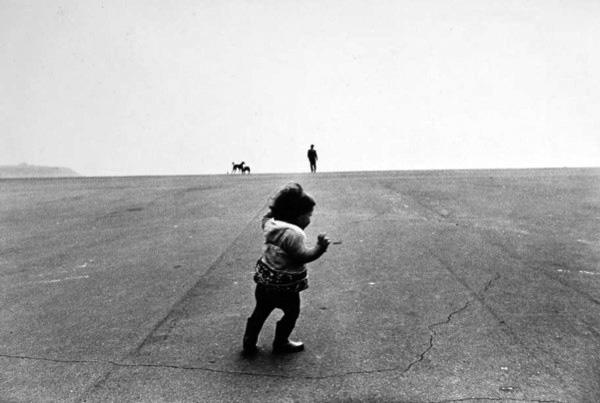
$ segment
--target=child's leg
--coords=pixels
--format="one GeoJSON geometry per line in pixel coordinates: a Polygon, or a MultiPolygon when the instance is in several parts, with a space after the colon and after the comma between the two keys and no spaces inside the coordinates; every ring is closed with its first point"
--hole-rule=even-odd
{"type": "Polygon", "coordinates": [[[279,322],[280,323],[287,328],[293,329],[299,316],[300,312],[301,302],[300,297],[300,293],[296,292],[286,292],[282,294],[277,307],[283,311],[284,315],[279,322]]]}
{"type": "Polygon", "coordinates": [[[277,323],[275,337],[273,344],[274,351],[283,353],[303,351],[304,347],[302,342],[289,341],[289,337],[294,328],[300,312],[300,295],[297,291],[283,294],[282,295],[277,307],[283,310],[284,314],[281,320],[277,323]]]}
{"type": "Polygon", "coordinates": [[[275,309],[275,305],[272,297],[268,293],[265,287],[259,284],[258,283],[255,292],[256,306],[251,316],[248,318],[243,340],[243,348],[246,353],[254,353],[257,349],[256,344],[258,340],[258,337],[264,323],[270,314],[275,309]]]}
{"type": "Polygon", "coordinates": [[[277,306],[276,300],[273,296],[265,286],[261,284],[257,284],[255,291],[256,306],[250,318],[251,319],[256,322],[260,322],[261,326],[271,313],[277,306]]]}

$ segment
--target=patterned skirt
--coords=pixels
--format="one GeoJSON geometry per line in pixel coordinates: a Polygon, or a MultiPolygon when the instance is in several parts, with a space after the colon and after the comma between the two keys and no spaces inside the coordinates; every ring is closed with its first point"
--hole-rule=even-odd
{"type": "Polygon", "coordinates": [[[261,284],[268,287],[272,291],[287,291],[300,292],[308,288],[308,278],[307,271],[292,274],[279,272],[271,268],[259,259],[256,265],[256,270],[254,276],[254,280],[257,284],[261,284]]]}

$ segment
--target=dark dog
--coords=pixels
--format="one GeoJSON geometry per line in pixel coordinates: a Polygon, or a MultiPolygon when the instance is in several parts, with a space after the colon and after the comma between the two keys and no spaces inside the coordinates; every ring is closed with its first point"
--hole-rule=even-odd
{"type": "Polygon", "coordinates": [[[251,171],[249,166],[246,166],[242,168],[242,174],[248,173],[249,175],[251,171]]]}
{"type": "Polygon", "coordinates": [[[244,172],[244,168],[245,162],[241,162],[240,164],[235,164],[233,161],[232,163],[232,167],[233,165],[232,172],[233,173],[234,173],[239,170],[241,174],[242,173],[244,172]]]}

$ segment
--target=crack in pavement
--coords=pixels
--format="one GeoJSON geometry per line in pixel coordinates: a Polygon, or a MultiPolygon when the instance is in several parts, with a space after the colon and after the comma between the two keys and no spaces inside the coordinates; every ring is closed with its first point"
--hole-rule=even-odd
{"type": "MultiPolygon", "coordinates": [[[[317,376],[293,376],[287,375],[225,370],[199,366],[167,364],[131,363],[126,363],[114,360],[72,360],[20,355],[0,354],[1,358],[23,359],[44,361],[57,363],[78,364],[110,365],[118,367],[128,367],[133,368],[137,367],[162,368],[203,371],[228,374],[255,376],[261,376],[294,379],[292,378],[317,379],[324,379],[341,377],[353,375],[391,372],[399,370],[402,366],[388,368],[356,371],[350,371],[336,374],[317,376]]],[[[449,324],[454,316],[466,310],[470,304],[476,299],[484,299],[480,296],[479,298],[474,298],[467,301],[463,306],[447,315],[445,320],[431,324],[427,326],[430,332],[429,344],[425,350],[420,354],[418,358],[409,364],[403,372],[406,373],[415,365],[423,361],[425,357],[433,348],[435,344],[434,340],[437,335],[435,328],[440,326],[449,324]]],[[[488,281],[481,294],[486,292],[493,284],[497,280],[502,276],[496,272],[496,276],[488,281]]]]}
{"type": "MultiPolygon", "coordinates": [[[[354,371],[349,371],[342,373],[317,376],[306,375],[298,376],[279,374],[262,373],[247,371],[237,371],[218,369],[202,366],[166,364],[132,363],[127,363],[115,360],[77,360],[57,359],[20,355],[0,354],[1,358],[44,361],[57,363],[74,364],[110,365],[114,367],[125,368],[157,368],[208,372],[231,375],[274,378],[319,380],[357,375],[363,375],[399,371],[404,365],[389,368],[354,371]]],[[[435,338],[437,334],[436,328],[450,323],[453,317],[466,310],[475,299],[481,301],[486,297],[481,295],[487,292],[501,276],[496,272],[496,276],[488,281],[481,293],[476,293],[475,297],[465,302],[463,306],[449,313],[444,320],[428,325],[430,335],[427,348],[403,370],[402,374],[409,372],[414,366],[423,361],[435,345],[435,338]]],[[[106,381],[113,370],[105,370],[80,396],[81,400],[94,389],[106,381]]],[[[170,316],[171,312],[161,320],[149,335],[132,352],[138,353],[151,336],[170,316]]],[[[131,352],[124,358],[133,356],[131,352]]],[[[492,400],[502,400],[500,399],[488,399],[492,400]]]]}
{"type": "MultiPolygon", "coordinates": [[[[198,366],[167,364],[131,363],[126,363],[114,360],[74,360],[39,357],[20,355],[0,354],[0,358],[6,358],[44,361],[57,363],[74,364],[110,365],[118,367],[133,368],[161,368],[185,370],[192,370],[228,374],[293,379],[298,378],[315,380],[341,377],[355,375],[391,372],[399,370],[402,366],[398,366],[389,368],[355,371],[350,371],[336,374],[317,376],[297,376],[251,372],[245,371],[236,371],[217,369],[208,367],[198,366]]],[[[409,364],[403,372],[404,373],[408,372],[413,366],[422,361],[429,352],[434,347],[434,337],[438,334],[433,328],[450,323],[453,317],[466,309],[473,300],[473,298],[465,303],[462,307],[450,313],[444,321],[435,323],[427,326],[431,333],[429,341],[429,346],[419,356],[419,358],[409,364]]],[[[484,291],[488,289],[491,285],[499,276],[494,279],[490,280],[484,291]]]]}
{"type": "Polygon", "coordinates": [[[280,374],[261,373],[245,371],[237,371],[218,369],[207,367],[188,365],[162,364],[136,363],[126,363],[118,361],[108,360],[76,360],[56,359],[41,357],[0,354],[0,358],[5,358],[44,361],[56,363],[77,364],[110,365],[123,368],[158,368],[209,372],[233,375],[239,375],[291,379],[297,379],[318,380],[343,377],[353,375],[371,374],[376,373],[397,371],[401,367],[358,371],[350,371],[343,373],[318,376],[296,376],[280,374]]]}
{"type": "MultiPolygon", "coordinates": [[[[447,317],[445,321],[440,322],[432,324],[428,326],[430,333],[429,345],[427,349],[420,354],[419,358],[411,363],[404,372],[408,372],[413,366],[423,361],[425,357],[430,351],[434,346],[434,339],[437,334],[437,332],[433,329],[438,326],[449,324],[453,316],[458,314],[466,309],[472,301],[473,302],[476,298],[481,300],[485,299],[485,295],[479,295],[478,294],[479,298],[476,297],[469,300],[464,304],[464,306],[450,313],[447,317]]],[[[493,284],[496,281],[501,277],[499,273],[496,273],[496,276],[488,281],[481,294],[485,294],[493,284]]]]}
{"type": "MultiPolygon", "coordinates": [[[[301,377],[285,375],[239,371],[230,371],[204,367],[167,364],[134,364],[126,363],[110,360],[77,360],[55,359],[40,357],[0,354],[0,358],[31,360],[44,361],[56,363],[79,364],[110,365],[123,368],[149,368],[203,371],[231,375],[238,375],[260,377],[294,379],[321,380],[336,377],[341,377],[350,375],[379,373],[393,371],[398,368],[379,370],[359,371],[349,372],[342,374],[323,376],[305,376],[301,377]]],[[[483,397],[469,397],[467,398],[432,401],[427,403],[447,403],[477,401],[510,401],[544,403],[565,403],[557,400],[521,399],[503,397],[499,398],[483,397]]],[[[452,316],[457,314],[466,309],[471,301],[468,301],[463,307],[447,316],[449,320],[430,325],[430,327],[438,326],[449,323],[452,316]]],[[[421,361],[432,346],[421,355],[420,359],[412,363],[404,372],[406,372],[415,364],[421,361]]],[[[99,381],[105,381],[110,374],[109,370],[99,381]]]]}
{"type": "Polygon", "coordinates": [[[43,361],[56,363],[75,364],[109,365],[126,368],[164,368],[169,369],[192,370],[228,374],[241,375],[260,376],[284,378],[293,378],[291,376],[255,373],[240,371],[221,370],[207,367],[183,365],[167,364],[130,363],[126,363],[112,360],[76,360],[58,359],[42,357],[16,355],[4,354],[0,354],[0,358],[18,359],[27,360],[43,361]]]}
{"type": "MultiPolygon", "coordinates": [[[[448,271],[452,277],[462,285],[482,306],[485,309],[500,323],[504,325],[501,329],[518,344],[524,346],[524,342],[519,337],[512,327],[507,324],[505,320],[501,317],[499,315],[486,300],[484,293],[487,292],[494,282],[501,278],[501,276],[497,271],[494,278],[490,280],[481,292],[474,290],[465,279],[458,274],[447,261],[446,261],[433,250],[428,248],[429,253],[436,258],[438,262],[442,265],[444,269],[448,271]]],[[[535,358],[533,352],[526,349],[525,355],[526,354],[533,359],[535,358]]]]}
{"type": "MultiPolygon", "coordinates": [[[[261,373],[248,371],[237,371],[218,369],[202,366],[166,364],[162,363],[157,364],[145,363],[127,363],[116,360],[78,360],[58,359],[20,355],[0,354],[0,358],[44,361],[57,363],[76,364],[109,365],[121,368],[157,368],[209,372],[230,375],[293,379],[321,380],[332,378],[339,378],[354,375],[363,375],[399,371],[404,365],[389,368],[354,371],[335,374],[316,376],[307,375],[299,376],[280,374],[261,373]]],[[[474,298],[466,301],[464,305],[448,314],[444,320],[428,325],[430,335],[427,348],[403,370],[401,374],[406,374],[416,365],[423,361],[435,345],[435,339],[438,334],[436,328],[450,323],[454,317],[467,309],[474,300],[484,301],[484,295],[501,276],[497,272],[495,277],[489,280],[481,292],[475,294],[474,298]]],[[[107,370],[100,376],[79,396],[81,400],[94,389],[106,381],[112,370],[107,370]]],[[[170,313],[159,322],[153,331],[132,352],[138,352],[157,329],[170,315],[170,313]]],[[[474,398],[441,401],[436,403],[478,400],[474,398]]],[[[477,398],[481,400],[499,401],[511,399],[477,398]]],[[[548,402],[561,403],[555,401],[531,400],[533,402],[548,402]]],[[[131,357],[131,353],[124,357],[131,357]]]]}
{"type": "Polygon", "coordinates": [[[468,300],[464,305],[464,306],[454,311],[448,315],[445,321],[439,322],[427,326],[430,332],[429,345],[426,350],[421,353],[418,359],[409,364],[407,368],[404,372],[408,372],[413,366],[423,361],[426,355],[433,349],[434,345],[434,339],[437,333],[434,329],[435,327],[444,325],[449,324],[453,316],[465,310],[473,300],[468,300]]]}

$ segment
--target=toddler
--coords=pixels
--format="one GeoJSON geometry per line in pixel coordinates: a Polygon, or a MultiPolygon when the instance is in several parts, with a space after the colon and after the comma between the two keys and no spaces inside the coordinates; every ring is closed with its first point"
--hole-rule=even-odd
{"type": "Polygon", "coordinates": [[[324,254],[331,242],[324,232],[318,235],[317,244],[310,249],[305,246],[306,235],[303,230],[310,224],[313,210],[316,203],[312,196],[304,192],[298,183],[290,183],[281,188],[270,201],[270,211],[261,219],[265,242],[262,255],[257,262],[254,280],[257,284],[255,290],[256,306],[252,314],[248,319],[243,340],[243,349],[246,354],[256,353],[258,336],[266,319],[275,308],[281,309],[285,315],[277,322],[273,349],[274,353],[286,353],[302,351],[304,347],[303,343],[290,341],[289,338],[300,312],[300,292],[308,288],[306,263],[312,262],[324,254]]]}

